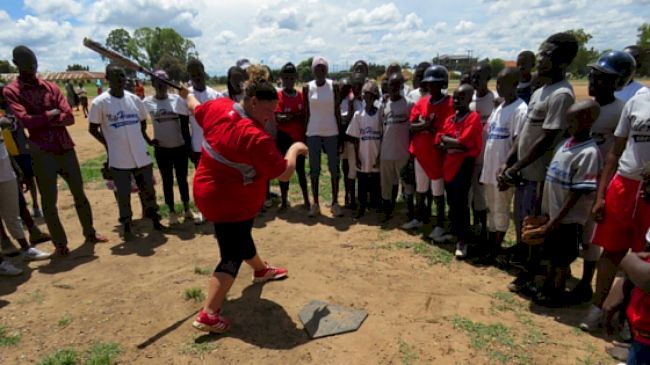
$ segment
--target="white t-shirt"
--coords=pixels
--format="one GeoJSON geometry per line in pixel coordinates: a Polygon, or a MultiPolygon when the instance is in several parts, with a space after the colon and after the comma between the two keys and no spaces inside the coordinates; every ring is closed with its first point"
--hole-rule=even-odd
{"type": "Polygon", "coordinates": [[[181,130],[180,119],[180,115],[188,116],[189,113],[186,102],[177,94],[168,94],[166,99],[158,99],[154,96],[147,96],[143,102],[152,119],[154,133],[154,137],[159,143],[160,147],[169,148],[174,148],[179,147],[185,144],[181,130]]]}
{"type": "Polygon", "coordinates": [[[634,180],[641,181],[643,172],[650,169],[650,93],[642,93],[629,100],[625,105],[622,112],[620,120],[614,134],[617,137],[627,138],[627,143],[619,161],[618,172],[623,176],[634,180]]]}
{"type": "MultiPolygon", "coordinates": [[[[341,101],[340,106],[340,113],[342,118],[346,118],[348,116],[349,108],[349,98],[345,98],[341,101]]],[[[358,111],[362,111],[364,107],[364,101],[359,99],[354,99],[353,104],[353,114],[358,111]]]]}
{"type": "Polygon", "coordinates": [[[528,109],[527,118],[519,137],[518,142],[518,158],[520,159],[527,155],[532,148],[535,142],[544,132],[544,130],[559,130],[558,136],[550,148],[546,155],[541,157],[524,168],[521,172],[523,178],[529,181],[540,182],[545,180],[546,168],[552,157],[552,152],[560,141],[563,139],[563,134],[567,127],[566,112],[571,105],[573,105],[575,98],[572,86],[567,80],[562,81],[549,85],[545,85],[534,92],[528,105],[528,109]]]}
{"type": "Polygon", "coordinates": [[[381,160],[390,160],[394,161],[405,160],[409,158],[410,128],[409,118],[413,104],[403,97],[396,101],[388,100],[382,104],[379,110],[383,124],[383,133],[381,145],[381,160]]]}
{"type": "MultiPolygon", "coordinates": [[[[16,179],[16,176],[12,167],[9,154],[6,147],[4,140],[0,132],[0,183],[3,182],[10,181],[16,179]]],[[[6,199],[6,197],[0,197],[2,199],[6,199]]]]}
{"type": "Polygon", "coordinates": [[[616,98],[620,99],[626,102],[632,98],[638,91],[644,87],[644,85],[639,82],[635,80],[633,80],[633,81],[627,84],[622,90],[615,92],[615,94],[616,98]]]}
{"type": "Polygon", "coordinates": [[[418,102],[417,101],[424,95],[421,92],[420,88],[417,88],[408,93],[408,94],[406,97],[407,100],[414,104],[418,102]]]}
{"type": "Polygon", "coordinates": [[[585,224],[589,218],[597,185],[598,177],[602,168],[602,160],[596,144],[592,139],[583,142],[577,143],[570,137],[559,145],[549,166],[544,187],[542,206],[542,213],[547,214],[552,218],[556,217],[568,198],[570,192],[578,190],[588,192],[581,196],[576,204],[559,223],[566,224],[585,224]]]}
{"type": "Polygon", "coordinates": [[[360,160],[361,168],[357,170],[364,173],[379,172],[379,168],[377,159],[380,153],[382,133],[382,123],[380,117],[380,111],[378,110],[371,116],[364,110],[360,112],[355,112],[346,133],[351,136],[359,139],[359,152],[358,156],[360,160]]]}
{"type": "MultiPolygon", "coordinates": [[[[201,146],[203,142],[204,138],[203,130],[201,128],[193,115],[190,115],[191,138],[192,140],[192,148],[194,152],[201,152],[201,146]]],[[[209,87],[207,87],[202,91],[197,91],[193,88],[189,89],[190,93],[194,95],[197,100],[202,104],[210,100],[220,98],[225,96],[220,93],[209,87]]]]}
{"type": "Polygon", "coordinates": [[[123,98],[115,98],[107,91],[94,99],[91,105],[88,118],[90,123],[99,124],[108,147],[109,166],[118,169],[131,169],[143,167],[153,163],[147,152],[147,145],[141,131],[141,121],[147,119],[147,111],[141,98],[125,90],[123,98]]]}
{"type": "Polygon", "coordinates": [[[497,173],[499,168],[505,163],[514,140],[521,129],[521,124],[525,122],[527,111],[527,105],[523,100],[518,98],[508,105],[500,104],[492,113],[488,120],[488,135],[487,140],[484,146],[484,157],[480,180],[484,184],[497,185],[497,173]]]}
{"type": "Polygon", "coordinates": [[[615,99],[614,101],[604,106],[600,106],[600,114],[592,126],[591,131],[591,135],[598,146],[603,159],[605,159],[614,141],[614,132],[619,122],[622,110],[625,104],[625,102],[619,99],[615,99]]]}
{"type": "Polygon", "coordinates": [[[485,147],[488,135],[488,120],[494,108],[494,100],[497,94],[489,90],[485,96],[479,97],[475,91],[472,101],[470,104],[470,110],[475,111],[480,115],[481,121],[483,127],[483,131],[482,135],[483,139],[483,148],[481,149],[481,153],[475,161],[476,166],[477,165],[483,164],[485,147]]]}
{"type": "Polygon", "coordinates": [[[329,137],[338,135],[338,130],[337,121],[335,115],[335,105],[333,84],[332,80],[328,79],[323,86],[317,86],[315,80],[308,83],[309,91],[309,119],[307,127],[306,136],[311,137],[309,136],[329,137]]]}

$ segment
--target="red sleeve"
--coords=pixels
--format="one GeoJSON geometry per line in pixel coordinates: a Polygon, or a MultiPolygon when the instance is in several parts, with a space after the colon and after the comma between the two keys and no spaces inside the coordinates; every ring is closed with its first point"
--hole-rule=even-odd
{"type": "Polygon", "coordinates": [[[464,123],[463,130],[458,138],[458,142],[467,148],[468,150],[481,149],[482,137],[482,126],[479,114],[475,112],[471,112],[468,116],[464,123]]]}
{"type": "Polygon", "coordinates": [[[14,83],[4,88],[3,93],[9,107],[13,112],[17,119],[21,121],[24,126],[29,129],[36,129],[44,127],[50,123],[46,113],[35,115],[28,114],[24,106],[20,103],[17,91],[14,87],[14,83]]]}
{"type": "Polygon", "coordinates": [[[252,156],[254,156],[254,166],[257,173],[256,177],[270,180],[278,177],[287,169],[287,162],[278,150],[274,141],[267,133],[259,130],[256,130],[249,143],[249,150],[252,156]]]}
{"type": "Polygon", "coordinates": [[[283,94],[282,90],[278,90],[278,101],[275,113],[281,113],[283,110],[283,94]]]}
{"type": "Polygon", "coordinates": [[[196,106],[194,112],[194,116],[197,122],[201,128],[204,128],[204,119],[207,114],[209,110],[209,104],[211,103],[207,102],[209,103],[200,104],[196,106]]]}
{"type": "Polygon", "coordinates": [[[61,126],[66,126],[74,124],[74,118],[71,107],[64,96],[60,90],[56,85],[48,84],[48,88],[53,95],[56,101],[57,107],[61,112],[61,113],[53,124],[61,126]]]}
{"type": "Polygon", "coordinates": [[[424,104],[422,103],[425,98],[422,98],[415,104],[411,110],[409,121],[412,123],[416,122],[421,115],[422,115],[422,110],[421,112],[422,107],[424,104]]]}

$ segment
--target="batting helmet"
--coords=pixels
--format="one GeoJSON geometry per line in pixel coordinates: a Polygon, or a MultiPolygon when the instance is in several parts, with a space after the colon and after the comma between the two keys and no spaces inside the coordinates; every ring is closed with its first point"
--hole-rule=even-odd
{"type": "Polygon", "coordinates": [[[611,51],[602,55],[595,63],[589,64],[589,67],[593,68],[604,73],[610,74],[618,76],[616,83],[616,89],[619,90],[623,88],[630,81],[634,74],[636,67],[636,63],[633,57],[628,53],[621,51],[611,51]]]}
{"type": "Polygon", "coordinates": [[[448,83],[448,70],[444,66],[438,65],[434,65],[427,68],[424,73],[424,76],[421,82],[423,83],[432,82],[443,82],[448,83]]]}

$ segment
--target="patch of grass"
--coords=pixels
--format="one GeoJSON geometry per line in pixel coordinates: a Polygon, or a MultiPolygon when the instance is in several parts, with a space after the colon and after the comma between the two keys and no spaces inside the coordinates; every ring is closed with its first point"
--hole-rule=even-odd
{"type": "Polygon", "coordinates": [[[433,245],[431,245],[423,241],[417,242],[409,242],[400,241],[380,246],[380,247],[388,249],[394,248],[405,249],[412,249],[414,254],[426,258],[429,265],[444,264],[444,265],[452,263],[453,255],[448,251],[433,245]]]}
{"type": "Polygon", "coordinates": [[[91,159],[84,160],[80,165],[82,177],[84,183],[97,182],[103,180],[103,177],[101,171],[103,167],[103,163],[107,161],[106,153],[104,153],[99,156],[91,159]]]}
{"type": "Polygon", "coordinates": [[[403,339],[399,338],[398,341],[398,349],[402,363],[402,364],[407,365],[415,364],[419,358],[417,350],[414,346],[407,343],[403,339]]]}
{"type": "Polygon", "coordinates": [[[72,321],[72,318],[70,314],[68,313],[64,313],[60,318],[57,323],[59,327],[64,328],[68,326],[69,326],[72,321]]]}
{"type": "Polygon", "coordinates": [[[77,365],[79,362],[79,356],[78,352],[72,349],[60,349],[43,357],[38,363],[40,365],[77,365]]]}
{"type": "Polygon", "coordinates": [[[9,336],[8,331],[5,327],[1,326],[0,327],[0,347],[6,347],[13,346],[19,343],[21,339],[21,337],[19,334],[15,335],[10,335],[9,336]]]}
{"type": "Polygon", "coordinates": [[[200,302],[204,300],[205,298],[205,294],[204,294],[202,289],[201,288],[193,287],[194,288],[189,288],[185,290],[184,295],[185,300],[193,300],[196,302],[200,302]]]}
{"type": "Polygon", "coordinates": [[[201,358],[206,355],[214,351],[216,348],[215,344],[208,342],[193,342],[188,344],[181,349],[181,353],[186,355],[197,356],[201,358]]]}
{"type": "Polygon", "coordinates": [[[44,301],[44,297],[43,293],[39,290],[36,291],[27,295],[27,297],[23,298],[18,301],[19,304],[26,304],[33,303],[42,304],[44,301]]]}
{"type": "Polygon", "coordinates": [[[212,270],[210,268],[206,267],[202,267],[196,266],[194,269],[194,273],[198,275],[207,275],[211,274],[212,270]]]}
{"type": "Polygon", "coordinates": [[[515,345],[510,328],[501,323],[491,324],[485,324],[477,322],[474,322],[468,319],[457,316],[453,318],[453,323],[455,328],[463,330],[469,334],[471,338],[470,344],[473,349],[482,350],[489,347],[492,348],[499,345],[503,346],[512,347],[515,345]]]}
{"type": "Polygon", "coordinates": [[[111,342],[95,342],[88,351],[87,356],[87,360],[83,363],[86,365],[111,365],[115,364],[118,357],[122,351],[119,344],[111,342]]]}
{"type": "Polygon", "coordinates": [[[509,311],[517,312],[523,309],[525,305],[520,301],[517,298],[513,293],[509,292],[500,291],[492,294],[491,306],[491,310],[500,312],[509,311]]]}
{"type": "MultiPolygon", "coordinates": [[[[158,194],[159,212],[160,216],[164,218],[169,217],[170,211],[168,206],[164,202],[164,198],[162,194],[158,194]]],[[[177,214],[184,214],[184,207],[182,203],[174,203],[174,209],[177,214]]],[[[198,211],[195,206],[191,200],[190,204],[190,208],[194,211],[198,211]]],[[[178,218],[182,221],[183,219],[182,217],[178,218]]]]}

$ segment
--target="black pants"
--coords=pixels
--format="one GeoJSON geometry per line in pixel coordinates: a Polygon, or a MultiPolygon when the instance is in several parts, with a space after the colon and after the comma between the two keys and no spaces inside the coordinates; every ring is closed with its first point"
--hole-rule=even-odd
{"type": "MultiPolygon", "coordinates": [[[[305,168],[305,156],[299,155],[296,159],[296,167],[295,169],[301,189],[302,189],[303,195],[307,195],[307,184],[305,168]]],[[[278,130],[276,138],[276,145],[280,153],[284,156],[287,152],[293,143],[298,142],[292,139],[290,135],[282,131],[278,130]]],[[[287,192],[289,188],[289,182],[280,182],[280,186],[282,191],[287,192]]]]}
{"type": "Polygon", "coordinates": [[[181,200],[185,204],[189,203],[189,189],[187,181],[188,167],[188,161],[187,150],[185,146],[173,148],[155,147],[155,156],[162,179],[165,204],[169,207],[170,212],[174,212],[174,171],[175,173],[179,191],[181,196],[181,200]]]}
{"type": "Polygon", "coordinates": [[[218,242],[221,259],[214,271],[221,272],[236,277],[242,262],[254,258],[256,254],[256,248],[252,236],[252,230],[254,219],[237,222],[214,223],[215,236],[218,242]]]}
{"type": "Polygon", "coordinates": [[[359,188],[359,197],[358,197],[361,209],[369,207],[378,208],[381,206],[381,196],[380,177],[380,173],[376,172],[369,173],[357,172],[357,176],[359,188]]]}
{"type": "Polygon", "coordinates": [[[469,235],[469,222],[470,218],[469,205],[469,191],[471,186],[475,158],[465,158],[461,166],[453,179],[449,183],[445,183],[445,188],[449,206],[449,216],[451,223],[451,233],[457,237],[459,241],[466,241],[469,235]]]}

